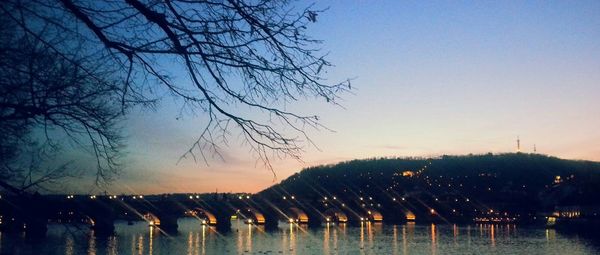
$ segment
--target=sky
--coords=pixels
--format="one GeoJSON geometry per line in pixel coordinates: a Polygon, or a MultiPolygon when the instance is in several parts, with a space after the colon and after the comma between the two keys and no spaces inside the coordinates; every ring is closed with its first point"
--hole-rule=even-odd
{"type": "MultiPolygon", "coordinates": [[[[385,156],[430,156],[454,154],[515,152],[516,140],[520,136],[522,152],[532,152],[535,144],[537,152],[568,159],[600,160],[600,1],[442,1],[318,1],[316,8],[328,8],[309,29],[309,35],[325,41],[322,47],[329,52],[329,60],[335,65],[325,76],[332,82],[352,78],[353,93],[343,95],[342,108],[309,99],[290,106],[291,110],[319,115],[322,123],[333,131],[307,130],[318,147],[306,147],[301,162],[288,158],[272,160],[276,178],[251,155],[248,149],[232,138],[231,146],[223,151],[225,160],[209,159],[208,166],[204,161],[178,160],[198,136],[203,124],[202,119],[189,117],[177,121],[178,107],[167,101],[155,112],[145,110],[133,113],[126,122],[127,149],[125,170],[112,185],[103,189],[113,193],[256,192],[275,184],[305,167],[354,159],[385,156]]],[[[308,1],[296,3],[301,6],[312,4],[308,1]]]]}

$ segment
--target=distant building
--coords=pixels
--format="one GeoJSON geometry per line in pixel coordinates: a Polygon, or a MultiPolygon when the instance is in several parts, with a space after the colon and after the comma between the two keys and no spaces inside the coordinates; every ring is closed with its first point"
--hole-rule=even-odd
{"type": "Polygon", "coordinates": [[[556,206],[554,214],[556,217],[563,218],[595,218],[600,216],[600,206],[556,206]]]}

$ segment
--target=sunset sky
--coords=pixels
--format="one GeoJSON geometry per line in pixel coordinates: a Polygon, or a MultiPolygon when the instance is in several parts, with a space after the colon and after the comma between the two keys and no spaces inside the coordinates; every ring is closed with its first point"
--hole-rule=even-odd
{"type": "MultiPolygon", "coordinates": [[[[343,108],[308,99],[291,106],[291,110],[319,115],[322,123],[336,132],[307,130],[320,149],[308,146],[301,162],[290,159],[272,160],[278,182],[305,167],[359,158],[386,156],[422,156],[515,151],[517,135],[521,138],[522,152],[532,152],[535,144],[539,153],[570,159],[600,160],[600,1],[527,2],[523,1],[441,2],[434,3],[397,1],[318,1],[317,8],[330,7],[309,30],[313,37],[324,40],[323,48],[329,52],[329,60],[335,64],[326,77],[333,82],[353,77],[353,93],[344,95],[343,108]]],[[[273,174],[261,165],[235,137],[231,138],[231,146],[223,151],[225,161],[216,158],[209,161],[209,165],[191,160],[176,162],[198,136],[203,126],[202,120],[190,116],[176,121],[179,106],[166,98],[157,111],[134,111],[126,123],[127,149],[124,172],[107,191],[133,193],[224,192],[256,192],[274,184],[273,174]]]]}

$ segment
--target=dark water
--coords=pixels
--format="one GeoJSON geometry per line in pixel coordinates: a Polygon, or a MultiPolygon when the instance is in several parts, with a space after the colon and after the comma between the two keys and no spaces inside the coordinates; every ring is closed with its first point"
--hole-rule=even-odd
{"type": "Polygon", "coordinates": [[[512,225],[474,225],[468,226],[446,225],[399,225],[365,224],[361,226],[328,226],[318,229],[307,229],[306,227],[281,223],[279,231],[265,232],[262,227],[246,225],[237,221],[233,222],[232,232],[228,234],[219,234],[211,227],[201,226],[197,220],[188,218],[179,220],[179,233],[175,235],[168,235],[155,228],[148,227],[143,221],[130,226],[122,222],[116,224],[116,235],[108,238],[96,238],[93,232],[84,229],[68,228],[62,225],[50,225],[47,237],[35,240],[30,240],[21,235],[0,233],[0,254],[529,254],[600,254],[600,248],[589,239],[581,238],[575,235],[563,235],[554,231],[541,228],[529,228],[512,225]]]}

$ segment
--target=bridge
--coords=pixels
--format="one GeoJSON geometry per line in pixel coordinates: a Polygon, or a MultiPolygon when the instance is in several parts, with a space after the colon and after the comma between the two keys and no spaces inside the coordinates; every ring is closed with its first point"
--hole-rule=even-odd
{"type": "Polygon", "coordinates": [[[138,195],[57,195],[47,196],[35,195],[27,199],[17,196],[3,196],[0,200],[0,227],[4,231],[23,231],[32,235],[43,235],[46,231],[48,222],[83,224],[88,225],[99,235],[113,233],[115,220],[138,221],[142,220],[167,232],[177,232],[177,219],[183,217],[193,217],[198,219],[198,224],[211,225],[221,232],[230,231],[232,219],[239,219],[248,224],[264,225],[267,230],[277,229],[279,222],[285,222],[308,225],[310,227],[318,227],[325,223],[350,224],[358,224],[362,221],[401,223],[408,221],[445,222],[450,220],[454,222],[469,218],[444,204],[438,204],[435,209],[425,203],[423,198],[416,197],[389,198],[387,202],[367,197],[356,199],[344,199],[336,197],[304,198],[291,195],[277,197],[246,194],[177,194],[148,196],[138,195]]]}

